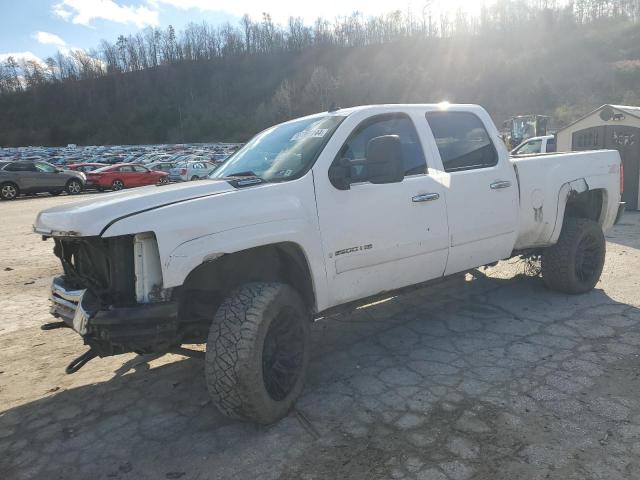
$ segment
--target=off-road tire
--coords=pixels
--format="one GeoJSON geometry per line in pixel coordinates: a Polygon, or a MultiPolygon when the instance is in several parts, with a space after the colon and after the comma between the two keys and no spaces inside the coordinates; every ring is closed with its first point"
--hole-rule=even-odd
{"type": "Polygon", "coordinates": [[[20,191],[16,184],[9,182],[5,182],[7,183],[0,184],[0,200],[12,200],[16,199],[19,195],[20,191]]]}
{"type": "Polygon", "coordinates": [[[301,392],[309,359],[309,337],[310,315],[301,297],[291,286],[280,283],[249,283],[233,291],[223,302],[216,313],[210,329],[205,360],[205,375],[207,387],[214,403],[221,412],[232,418],[269,425],[287,415],[301,392]],[[269,381],[267,372],[274,372],[268,365],[274,331],[286,332],[277,328],[285,317],[293,322],[285,334],[291,336],[294,331],[296,340],[289,343],[281,351],[293,350],[298,353],[283,358],[294,358],[295,371],[282,382],[276,381],[277,395],[273,394],[274,383],[269,381]],[[278,390],[283,383],[288,385],[288,389],[278,390]]]}
{"type": "Polygon", "coordinates": [[[586,219],[569,217],[565,221],[558,242],[543,251],[541,263],[543,280],[548,288],[565,293],[572,294],[585,293],[592,290],[600,279],[605,259],[606,249],[606,243],[601,226],[595,221],[586,219]]]}
{"type": "Polygon", "coordinates": [[[72,179],[67,182],[65,189],[66,191],[69,195],[76,195],[81,193],[83,189],[83,186],[81,181],[74,179],[72,179]]]}

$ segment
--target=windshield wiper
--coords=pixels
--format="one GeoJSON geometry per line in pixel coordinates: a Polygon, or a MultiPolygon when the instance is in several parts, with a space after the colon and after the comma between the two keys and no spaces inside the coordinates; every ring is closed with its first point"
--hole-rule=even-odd
{"type": "Polygon", "coordinates": [[[252,171],[241,171],[243,172],[234,173],[229,175],[223,178],[247,177],[254,177],[261,178],[252,171]]]}

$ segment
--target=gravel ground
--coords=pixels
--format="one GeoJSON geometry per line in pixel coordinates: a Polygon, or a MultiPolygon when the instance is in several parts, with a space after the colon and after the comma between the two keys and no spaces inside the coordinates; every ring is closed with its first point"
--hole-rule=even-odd
{"type": "Polygon", "coordinates": [[[352,312],[317,321],[313,329],[314,350],[309,380],[295,412],[276,425],[263,428],[226,419],[211,406],[203,381],[203,362],[173,354],[157,357],[128,355],[94,360],[73,376],[64,375],[64,366],[85,350],[78,336],[69,330],[40,331],[39,325],[50,320],[47,310],[47,284],[60,267],[51,253],[52,244],[29,232],[38,210],[74,199],[41,197],[1,203],[2,225],[0,232],[0,314],[0,478],[5,479],[312,479],[373,479],[384,478],[429,480],[504,479],[637,479],[640,475],[640,214],[630,212],[608,236],[608,255],[602,280],[591,294],[570,297],[545,290],[539,278],[525,276],[523,263],[511,261],[463,278],[459,276],[432,287],[416,290],[352,312]]]}

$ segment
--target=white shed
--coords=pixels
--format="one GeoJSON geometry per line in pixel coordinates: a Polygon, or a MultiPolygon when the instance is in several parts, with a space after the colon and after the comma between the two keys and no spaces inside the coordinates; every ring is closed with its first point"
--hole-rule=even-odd
{"type": "Polygon", "coordinates": [[[558,152],[603,149],[615,149],[619,151],[624,165],[624,188],[623,199],[627,204],[627,208],[637,210],[640,204],[640,107],[612,105],[604,105],[557,132],[557,148],[558,152]]]}

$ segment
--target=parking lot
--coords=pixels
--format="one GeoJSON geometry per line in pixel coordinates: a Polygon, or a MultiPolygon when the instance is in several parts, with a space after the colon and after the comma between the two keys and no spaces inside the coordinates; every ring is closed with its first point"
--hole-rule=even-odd
{"type": "Polygon", "coordinates": [[[603,276],[595,291],[583,296],[567,296],[547,291],[539,278],[525,275],[525,264],[513,260],[426,288],[418,289],[345,314],[317,321],[312,331],[314,347],[308,383],[295,411],[279,423],[265,428],[228,420],[212,407],[204,384],[202,361],[177,355],[153,356],[126,355],[94,360],[77,373],[65,376],[64,367],[85,350],[78,335],[68,329],[45,332],[38,327],[49,320],[47,295],[50,278],[61,269],[51,251],[52,244],[31,233],[31,225],[39,209],[78,200],[77,196],[40,197],[0,203],[0,319],[0,479],[298,479],[419,479],[423,480],[510,479],[640,479],[640,214],[631,212],[608,235],[608,254],[603,276]]]}

